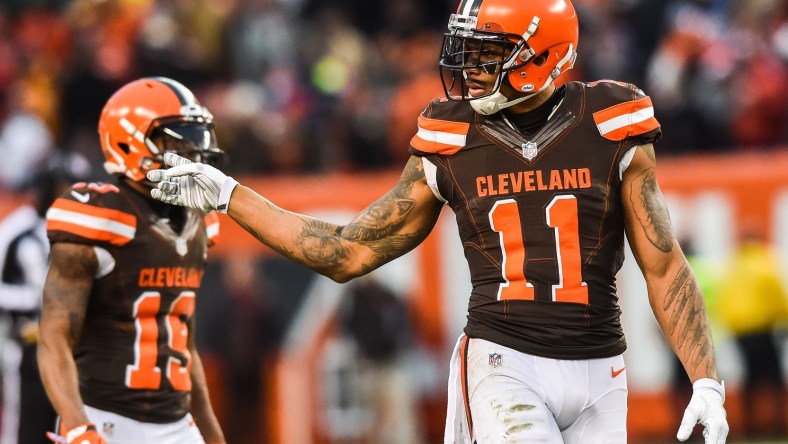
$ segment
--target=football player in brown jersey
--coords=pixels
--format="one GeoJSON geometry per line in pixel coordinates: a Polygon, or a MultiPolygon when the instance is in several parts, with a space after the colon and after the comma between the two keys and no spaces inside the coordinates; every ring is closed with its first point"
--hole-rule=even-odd
{"type": "Polygon", "coordinates": [[[340,225],[284,210],[216,169],[167,153],[164,160],[171,169],[150,171],[148,178],[159,183],[152,196],[163,201],[208,211],[221,210],[272,249],[339,282],[361,276],[418,246],[433,228],[444,204],[454,210],[472,281],[467,325],[455,348],[451,369],[445,443],[626,443],[627,388],[623,355],[626,345],[621,325],[615,277],[623,262],[625,235],[645,278],[653,313],[693,384],[693,394],[676,436],[685,441],[699,422],[707,443],[722,444],[728,434],[724,397],[701,292],[676,238],[656,179],[654,143],[662,134],[649,97],[634,85],[609,81],[588,83],[570,82],[559,88],[553,81],[574,64],[578,37],[578,18],[569,0],[462,0],[456,13],[451,15],[439,63],[447,97],[431,101],[418,119],[418,131],[411,141],[410,156],[398,184],[348,223],[340,225]]]}
{"type": "Polygon", "coordinates": [[[146,171],[161,167],[161,153],[176,152],[198,162],[214,162],[223,154],[216,146],[212,116],[196,99],[191,91],[172,79],[157,77],[139,79],[120,88],[106,103],[99,121],[99,134],[106,159],[105,168],[116,176],[114,183],[77,183],[57,199],[47,211],[47,232],[51,245],[51,263],[44,287],[38,355],[41,375],[48,395],[60,418],[56,433],[48,434],[53,441],[67,443],[153,443],[157,444],[222,443],[226,442],[210,403],[203,369],[194,341],[194,316],[196,299],[209,247],[218,232],[218,217],[189,209],[165,204],[150,198],[151,183],[145,178],[146,171]]]}

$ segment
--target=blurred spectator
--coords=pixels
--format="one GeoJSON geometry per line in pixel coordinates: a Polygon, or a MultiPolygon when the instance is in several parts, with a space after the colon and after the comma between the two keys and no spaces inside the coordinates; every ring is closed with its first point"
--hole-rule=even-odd
{"type": "Polygon", "coordinates": [[[280,339],[282,327],[281,318],[274,302],[280,296],[276,290],[258,269],[254,258],[242,255],[232,255],[223,262],[222,275],[224,295],[221,306],[211,317],[213,322],[218,322],[222,327],[221,335],[222,347],[217,350],[225,367],[226,380],[224,389],[229,399],[222,426],[228,443],[272,442],[269,427],[265,423],[269,389],[264,385],[272,377],[267,371],[272,368],[271,361],[280,339]]]}
{"type": "Polygon", "coordinates": [[[743,389],[744,428],[747,437],[786,437],[785,422],[786,414],[785,387],[781,365],[782,358],[776,335],[788,327],[788,295],[783,283],[777,258],[756,226],[746,226],[742,234],[739,247],[735,252],[720,284],[718,308],[720,322],[730,333],[735,340],[742,355],[745,373],[743,389]],[[775,401],[773,406],[761,404],[762,399],[775,401]]]}
{"type": "Polygon", "coordinates": [[[14,188],[19,186],[29,178],[28,176],[34,164],[39,163],[48,153],[52,142],[51,135],[41,120],[32,114],[19,113],[6,120],[0,128],[0,156],[4,159],[0,164],[0,180],[4,186],[14,188]]]}
{"type": "Polygon", "coordinates": [[[10,189],[18,189],[29,181],[38,164],[42,163],[51,150],[54,142],[53,137],[50,130],[40,116],[35,113],[35,105],[38,101],[34,86],[20,79],[15,82],[9,92],[12,109],[5,120],[0,120],[0,156],[3,160],[0,164],[0,186],[10,189]]]}
{"type": "Polygon", "coordinates": [[[738,66],[733,75],[734,113],[731,125],[735,145],[749,149],[757,147],[772,147],[785,142],[785,123],[788,119],[788,103],[784,99],[788,91],[788,69],[774,46],[773,34],[779,26],[785,24],[786,2],[777,0],[731,2],[733,37],[738,52],[736,61],[738,66]]]}
{"type": "Polygon", "coordinates": [[[141,20],[137,42],[130,38],[130,43],[136,43],[136,62],[141,76],[162,76],[174,78],[189,85],[212,81],[228,74],[223,37],[226,28],[233,29],[232,24],[228,24],[228,18],[237,3],[228,1],[194,0],[162,0],[150,2],[150,7],[145,10],[144,20],[141,20]]]}
{"type": "MultiPolygon", "coordinates": [[[[102,162],[101,157],[93,155],[98,149],[96,136],[99,114],[108,98],[126,82],[138,77],[134,49],[141,25],[146,19],[148,0],[75,0],[68,4],[63,16],[71,32],[72,48],[68,61],[60,73],[60,131],[56,138],[65,146],[84,155],[93,162],[102,162]]],[[[101,164],[94,164],[96,171],[103,171],[101,164]]]]}
{"type": "MultiPolygon", "coordinates": [[[[232,173],[287,173],[388,168],[402,159],[402,142],[413,136],[418,111],[412,108],[435,90],[436,54],[427,50],[423,35],[438,36],[446,27],[445,14],[457,7],[457,1],[421,2],[414,0],[394,2],[351,0],[233,0],[224,2],[173,0],[16,0],[0,3],[0,128],[16,118],[22,105],[13,99],[12,86],[24,81],[34,92],[35,110],[26,110],[38,116],[58,144],[77,152],[93,152],[96,114],[110,94],[129,79],[147,75],[170,75],[190,85],[207,99],[223,129],[222,140],[229,159],[227,170],[232,173]]],[[[781,99],[788,91],[788,4],[782,0],[575,0],[586,42],[580,49],[572,80],[615,78],[641,85],[656,103],[665,132],[658,150],[670,154],[733,149],[762,150],[788,143],[788,102],[781,99]]]]}
{"type": "Polygon", "coordinates": [[[693,2],[683,2],[668,10],[668,29],[648,63],[644,87],[652,97],[656,108],[662,112],[659,118],[663,126],[663,137],[659,146],[659,152],[678,153],[690,150],[703,151],[729,148],[732,143],[729,128],[733,101],[729,87],[730,77],[737,66],[733,52],[737,44],[725,30],[719,16],[693,2]]]}
{"type": "Polygon", "coordinates": [[[0,222],[0,316],[10,324],[9,337],[2,350],[3,401],[0,444],[22,444],[49,443],[45,433],[54,426],[56,414],[47,397],[39,376],[36,355],[41,297],[48,262],[49,244],[46,236],[45,213],[51,203],[74,182],[87,179],[90,173],[89,162],[84,157],[69,153],[55,152],[47,160],[36,166],[36,172],[28,178],[24,188],[33,190],[33,204],[21,206],[0,222]]]}
{"type": "Polygon", "coordinates": [[[405,353],[413,344],[411,321],[408,307],[401,298],[372,277],[368,276],[351,286],[350,293],[344,300],[339,317],[342,331],[355,345],[358,356],[354,390],[360,391],[361,407],[368,409],[368,415],[360,415],[368,420],[367,425],[360,425],[368,431],[367,439],[361,442],[388,444],[417,444],[422,442],[416,413],[417,409],[414,390],[407,374],[405,353]]]}
{"type": "Polygon", "coordinates": [[[409,154],[407,149],[416,127],[415,118],[422,112],[424,103],[428,103],[433,99],[444,94],[435,61],[435,49],[440,43],[433,33],[428,34],[424,33],[416,35],[396,46],[397,50],[387,52],[386,61],[393,64],[398,60],[409,60],[406,64],[396,65],[401,74],[402,79],[393,92],[389,114],[388,146],[391,160],[398,164],[404,164],[409,154]]]}

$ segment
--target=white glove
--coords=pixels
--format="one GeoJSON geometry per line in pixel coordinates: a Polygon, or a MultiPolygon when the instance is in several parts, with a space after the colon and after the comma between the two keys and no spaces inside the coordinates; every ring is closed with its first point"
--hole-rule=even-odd
{"type": "Polygon", "coordinates": [[[156,199],[169,204],[184,206],[197,209],[208,215],[213,209],[226,214],[232,192],[238,182],[212,166],[191,161],[174,153],[164,153],[163,159],[165,164],[171,167],[165,170],[160,169],[148,171],[147,177],[151,182],[158,183],[156,188],[151,190],[151,196],[156,199]]]}
{"type": "Polygon", "coordinates": [[[709,378],[702,378],[693,383],[693,394],[684,414],[676,437],[681,441],[686,441],[691,434],[696,424],[701,423],[704,427],[703,436],[706,444],[724,444],[729,431],[729,427],[726,418],[726,412],[723,406],[725,397],[724,384],[709,378]]]}
{"type": "Polygon", "coordinates": [[[46,432],[46,436],[54,443],[59,444],[108,444],[108,442],[99,435],[94,424],[92,423],[87,423],[70,430],[65,435],[67,436],[62,436],[52,432],[46,432]]]}

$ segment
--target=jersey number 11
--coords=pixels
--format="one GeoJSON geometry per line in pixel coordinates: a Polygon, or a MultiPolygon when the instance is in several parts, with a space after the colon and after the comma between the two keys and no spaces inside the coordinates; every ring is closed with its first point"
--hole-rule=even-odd
{"type": "MultiPolygon", "coordinates": [[[[546,221],[548,226],[554,229],[559,282],[552,286],[552,301],[588,304],[588,285],[582,281],[577,197],[570,195],[555,196],[546,209],[546,221]]],[[[489,218],[492,229],[499,234],[503,260],[501,268],[504,281],[499,285],[498,300],[534,300],[535,290],[533,284],[529,283],[525,274],[525,259],[526,255],[521,218],[518,203],[512,199],[496,201],[489,213],[489,218]]]]}

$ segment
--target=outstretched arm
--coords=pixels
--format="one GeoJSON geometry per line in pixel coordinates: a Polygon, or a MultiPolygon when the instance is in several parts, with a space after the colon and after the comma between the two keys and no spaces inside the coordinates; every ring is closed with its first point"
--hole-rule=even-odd
{"type": "MultiPolygon", "coordinates": [[[[695,387],[695,391],[712,388],[720,392],[719,412],[711,412],[722,416],[711,418],[698,418],[706,427],[709,436],[706,443],[724,442],[728,429],[722,404],[724,397],[716,367],[716,360],[704,302],[699,285],[674,235],[667,208],[656,179],[656,163],[653,145],[638,146],[630,165],[624,174],[621,192],[621,198],[625,213],[626,232],[632,250],[646,281],[651,308],[663,332],[695,387]]],[[[688,437],[696,418],[689,418],[686,413],[679,434],[680,440],[688,437]]]]}
{"type": "MultiPolygon", "coordinates": [[[[442,205],[426,183],[422,163],[418,157],[410,157],[397,184],[388,192],[364,210],[346,225],[340,225],[282,209],[249,188],[238,185],[233,189],[226,213],[260,241],[285,256],[339,282],[343,282],[367,273],[413,249],[425,239],[437,221],[442,205]]],[[[178,165],[168,170],[153,170],[148,177],[159,184],[152,192],[153,197],[166,202],[188,206],[204,210],[216,208],[226,176],[217,170],[206,165],[186,163],[167,152],[165,162],[178,165]]]]}

